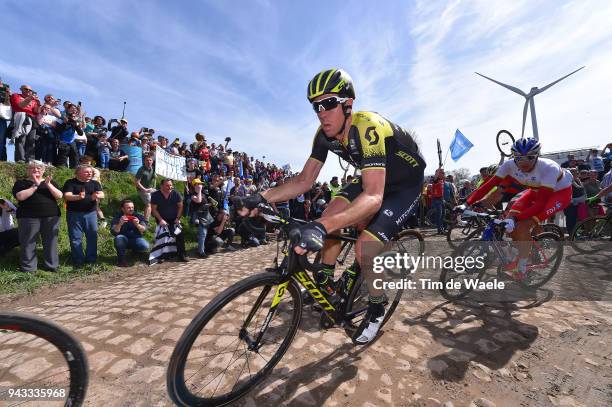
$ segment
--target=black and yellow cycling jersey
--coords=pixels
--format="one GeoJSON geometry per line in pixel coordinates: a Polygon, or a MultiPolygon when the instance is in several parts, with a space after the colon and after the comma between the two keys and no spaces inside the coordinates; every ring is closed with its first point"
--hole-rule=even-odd
{"type": "Polygon", "coordinates": [[[325,162],[328,151],[332,151],[355,167],[364,171],[375,168],[386,168],[385,188],[386,192],[403,187],[421,184],[426,163],[419,150],[418,146],[410,134],[402,128],[374,112],[357,112],[352,115],[352,119],[348,136],[343,143],[336,140],[327,138],[322,129],[318,129],[314,139],[311,157],[321,162],[325,162]]]}

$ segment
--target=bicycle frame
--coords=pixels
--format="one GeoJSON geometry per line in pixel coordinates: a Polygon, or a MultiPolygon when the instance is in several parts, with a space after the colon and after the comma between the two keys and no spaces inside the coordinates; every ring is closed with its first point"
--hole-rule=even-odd
{"type": "MultiPolygon", "coordinates": [[[[341,318],[343,321],[350,320],[365,312],[367,308],[346,313],[346,306],[348,297],[356,282],[359,277],[359,273],[348,277],[348,290],[341,292],[339,304],[333,305],[321,291],[300,262],[300,256],[293,251],[293,247],[285,241],[282,251],[284,258],[281,264],[281,273],[279,277],[280,283],[278,284],[267,315],[255,340],[250,339],[247,329],[257,311],[270,291],[271,287],[266,287],[258,297],[244,322],[239,335],[248,345],[249,350],[255,350],[259,348],[262,339],[276,313],[278,307],[283,299],[290,281],[293,280],[303,287],[309,294],[321,307],[323,312],[334,326],[341,318]]],[[[330,236],[326,238],[344,241],[347,245],[355,242],[354,238],[339,236],[330,236]]]]}

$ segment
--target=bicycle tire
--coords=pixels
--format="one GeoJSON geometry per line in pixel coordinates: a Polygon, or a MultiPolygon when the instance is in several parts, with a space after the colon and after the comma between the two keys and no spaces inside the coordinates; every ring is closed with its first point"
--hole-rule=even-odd
{"type": "MultiPolygon", "coordinates": [[[[469,273],[477,280],[481,280],[488,268],[492,263],[490,256],[492,252],[489,248],[484,248],[487,242],[473,241],[466,241],[454,250],[452,256],[453,258],[461,256],[464,257],[468,256],[477,257],[471,254],[469,248],[471,243],[475,243],[477,247],[481,245],[480,254],[486,253],[485,266],[476,273],[469,273]],[[486,249],[483,252],[482,248],[486,249]]],[[[439,291],[443,298],[452,302],[463,298],[472,292],[474,288],[466,287],[462,290],[460,290],[456,293],[450,291],[447,287],[446,282],[449,281],[448,277],[451,271],[455,272],[454,268],[447,268],[443,267],[438,280],[442,283],[442,287],[439,291]]],[[[464,275],[465,271],[459,274],[464,275]]]]}
{"type": "MultiPolygon", "coordinates": [[[[287,287],[283,301],[287,300],[286,296],[288,292],[294,302],[289,329],[279,348],[270,358],[264,367],[254,375],[251,375],[249,365],[249,380],[240,385],[239,388],[221,396],[203,397],[193,394],[186,384],[185,379],[185,369],[188,357],[196,340],[209,322],[229,304],[239,296],[253,289],[277,286],[279,282],[279,274],[268,272],[249,277],[232,285],[219,294],[200,311],[187,327],[177,343],[170,359],[167,374],[167,387],[170,398],[179,406],[220,406],[228,404],[242,397],[254,388],[267,377],[286,352],[291,344],[300,325],[302,312],[302,300],[297,283],[291,278],[287,287]]],[[[237,378],[234,387],[239,383],[237,378]]],[[[214,354],[205,357],[218,356],[214,354]]]]}
{"type": "MultiPolygon", "coordinates": [[[[411,241],[416,240],[418,243],[418,251],[416,254],[417,256],[425,253],[425,246],[424,237],[422,233],[416,230],[412,229],[405,229],[400,232],[390,243],[395,243],[401,245],[402,240],[410,239],[411,241]]],[[[398,279],[405,277],[401,274],[395,273],[389,269],[385,267],[385,272],[389,277],[398,279]]],[[[408,252],[402,244],[401,251],[399,247],[397,252],[408,252]]],[[[410,254],[415,255],[414,252],[410,254]]],[[[380,254],[381,256],[384,252],[380,254]]]]}
{"type": "Polygon", "coordinates": [[[53,322],[34,316],[22,313],[8,312],[2,312],[0,315],[0,331],[8,331],[21,332],[33,335],[53,345],[62,354],[63,358],[68,366],[69,376],[69,390],[64,406],[69,406],[74,407],[82,405],[87,391],[88,381],[88,364],[85,352],[78,340],[61,327],[53,322]]]}
{"type": "Polygon", "coordinates": [[[559,236],[560,240],[565,240],[565,236],[563,228],[553,223],[547,223],[542,225],[542,228],[543,232],[555,233],[555,234],[559,236]]]}
{"type": "MultiPolygon", "coordinates": [[[[484,228],[477,224],[472,224],[461,227],[456,224],[450,225],[448,230],[446,234],[446,239],[450,247],[454,249],[458,248],[463,242],[476,239],[482,235],[484,228]],[[469,229],[475,228],[464,236],[466,237],[456,237],[456,235],[453,235],[453,231],[457,231],[459,229],[463,230],[467,227],[471,228],[469,229]]],[[[472,222],[471,220],[467,222],[472,222]]]]}
{"type": "Polygon", "coordinates": [[[589,225],[589,223],[593,223],[592,230],[600,223],[604,223],[599,231],[602,231],[607,226],[609,231],[612,227],[612,220],[607,216],[594,216],[583,220],[576,225],[570,237],[570,241],[573,248],[577,251],[583,254],[593,254],[600,250],[600,248],[593,239],[593,232],[586,232],[585,230],[589,225]],[[581,240],[586,236],[588,240],[581,240]],[[584,242],[588,243],[585,245],[582,243],[584,242]]]}
{"type": "MultiPolygon", "coordinates": [[[[367,299],[368,294],[367,287],[363,292],[364,282],[363,275],[361,275],[351,291],[347,300],[346,313],[356,311],[356,303],[363,298],[367,299]]],[[[390,305],[386,311],[383,320],[379,329],[381,330],[388,321],[396,309],[405,289],[401,289],[397,289],[393,299],[390,299],[390,305]]],[[[344,321],[346,322],[344,326],[346,334],[352,338],[353,334],[360,324],[362,320],[358,320],[356,324],[354,321],[344,321]]],[[[365,315],[367,306],[363,305],[358,307],[361,311],[360,315],[365,315]]],[[[408,274],[405,269],[400,269],[402,274],[402,279],[407,278],[408,274]]]]}
{"type": "Polygon", "coordinates": [[[496,145],[500,153],[505,157],[511,157],[511,149],[506,147],[508,143],[514,144],[515,140],[513,136],[509,131],[505,130],[500,130],[496,136],[496,145]],[[510,141],[504,140],[508,137],[510,141]]]}

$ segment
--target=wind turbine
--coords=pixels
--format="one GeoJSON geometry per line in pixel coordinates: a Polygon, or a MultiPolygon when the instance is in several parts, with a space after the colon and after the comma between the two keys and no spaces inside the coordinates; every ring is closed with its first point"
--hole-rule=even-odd
{"type": "Polygon", "coordinates": [[[541,88],[534,87],[527,93],[513,86],[505,84],[481,74],[475,71],[476,74],[516,93],[526,98],[526,100],[524,105],[521,138],[525,137],[524,136],[525,125],[526,121],[527,107],[529,104],[533,133],[533,137],[537,140],[539,140],[534,100],[534,97],[538,94],[543,92],[557,83],[586,67],[584,66],[541,88]]]}

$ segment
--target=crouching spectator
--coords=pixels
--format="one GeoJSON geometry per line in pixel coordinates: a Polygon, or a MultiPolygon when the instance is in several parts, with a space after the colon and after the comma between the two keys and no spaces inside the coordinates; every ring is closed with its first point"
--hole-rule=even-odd
{"type": "Polygon", "coordinates": [[[229,214],[226,209],[222,209],[217,214],[213,222],[208,229],[208,232],[206,240],[206,250],[210,255],[218,252],[220,246],[228,251],[235,251],[236,249],[232,244],[235,233],[235,229],[226,226],[229,222],[229,214]]]}
{"type": "Polygon", "coordinates": [[[19,245],[19,240],[18,229],[17,229],[12,215],[16,211],[16,207],[9,201],[4,199],[0,199],[0,209],[1,213],[0,224],[0,255],[3,255],[19,245]]]}
{"type": "Polygon", "coordinates": [[[146,231],[147,223],[145,219],[141,214],[134,212],[134,202],[128,199],[121,201],[121,212],[114,217],[111,222],[111,234],[115,236],[114,240],[114,244],[118,257],[118,263],[119,267],[128,267],[126,256],[127,249],[131,249],[134,253],[143,253],[149,251],[149,244],[143,237],[143,233],[146,231]]]}

